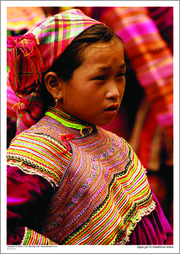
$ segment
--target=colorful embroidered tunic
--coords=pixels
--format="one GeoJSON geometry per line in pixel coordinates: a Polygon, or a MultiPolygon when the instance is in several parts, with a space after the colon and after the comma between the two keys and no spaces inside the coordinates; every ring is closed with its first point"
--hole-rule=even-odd
{"type": "MultiPolygon", "coordinates": [[[[42,201],[40,207],[36,207],[35,216],[32,222],[21,224],[21,226],[26,226],[23,232],[24,235],[21,244],[64,244],[73,245],[78,244],[89,245],[126,244],[129,240],[131,234],[139,221],[142,221],[144,217],[152,213],[156,208],[152,193],[143,167],[135,154],[127,142],[114,134],[94,126],[89,126],[60,111],[56,112],[51,106],[45,116],[35,125],[15,137],[7,152],[7,158],[10,178],[13,176],[12,167],[16,172],[17,168],[25,175],[33,177],[35,186],[38,181],[40,191],[42,185],[42,193],[47,188],[49,193],[42,201]],[[43,179],[46,183],[40,183],[36,176],[43,179]],[[47,187],[47,182],[55,189],[47,187]]],[[[11,194],[7,205],[10,211],[8,217],[8,221],[12,221],[13,207],[11,194]]],[[[168,237],[164,236],[164,240],[161,239],[162,245],[168,237]]],[[[160,230],[164,234],[164,230],[160,230]]]]}

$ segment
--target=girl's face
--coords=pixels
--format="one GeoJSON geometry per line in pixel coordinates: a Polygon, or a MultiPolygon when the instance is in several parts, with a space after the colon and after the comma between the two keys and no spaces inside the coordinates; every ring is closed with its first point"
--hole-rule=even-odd
{"type": "Polygon", "coordinates": [[[126,67],[124,57],[124,48],[122,43],[117,38],[113,38],[108,42],[98,42],[87,47],[82,54],[82,63],[73,73],[72,78],[68,82],[68,84],[64,83],[63,99],[60,108],[64,111],[78,118],[95,125],[104,126],[110,124],[118,112],[123,97],[125,86],[125,73],[126,67]]]}

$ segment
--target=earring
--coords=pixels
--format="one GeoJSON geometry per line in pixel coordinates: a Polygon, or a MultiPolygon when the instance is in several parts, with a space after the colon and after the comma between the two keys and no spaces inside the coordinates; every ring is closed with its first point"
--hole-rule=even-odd
{"type": "Polygon", "coordinates": [[[58,106],[58,99],[55,99],[55,106],[57,112],[58,106]]]}

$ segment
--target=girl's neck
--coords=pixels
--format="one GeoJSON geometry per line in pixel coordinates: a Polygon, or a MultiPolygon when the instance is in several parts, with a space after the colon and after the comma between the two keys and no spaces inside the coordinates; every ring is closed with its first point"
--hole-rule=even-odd
{"type": "Polygon", "coordinates": [[[49,106],[49,107],[46,113],[44,114],[51,117],[62,124],[63,125],[69,128],[79,129],[82,135],[83,130],[88,129],[89,129],[89,133],[91,133],[95,127],[96,130],[96,126],[93,125],[89,123],[85,122],[82,120],[70,115],[67,113],[59,109],[54,108],[56,107],[49,106]]]}

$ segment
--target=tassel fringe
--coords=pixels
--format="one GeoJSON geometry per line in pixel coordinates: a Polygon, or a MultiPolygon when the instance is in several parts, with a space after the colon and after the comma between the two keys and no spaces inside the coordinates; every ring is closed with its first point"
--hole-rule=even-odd
{"type": "Polygon", "coordinates": [[[11,81],[16,87],[19,82],[18,77],[17,66],[18,54],[22,52],[23,55],[27,60],[31,67],[31,69],[33,73],[36,84],[38,80],[41,80],[41,66],[43,66],[43,63],[41,55],[39,50],[37,46],[39,43],[38,39],[36,38],[34,34],[30,33],[31,34],[27,34],[20,36],[14,37],[11,35],[7,37],[7,57],[8,63],[10,70],[10,75],[11,81]]]}

